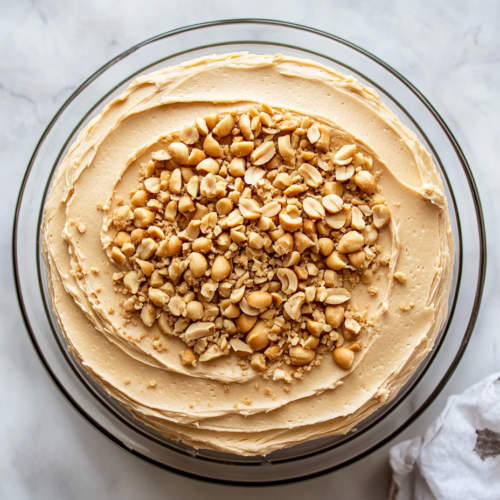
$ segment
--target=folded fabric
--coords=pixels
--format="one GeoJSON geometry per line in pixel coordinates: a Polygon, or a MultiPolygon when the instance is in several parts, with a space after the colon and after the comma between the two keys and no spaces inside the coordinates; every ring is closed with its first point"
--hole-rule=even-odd
{"type": "Polygon", "coordinates": [[[500,373],[496,373],[468,389],[461,395],[450,397],[444,410],[428,429],[423,436],[395,445],[390,452],[390,463],[393,470],[393,483],[391,493],[391,500],[500,500],[500,373]]]}

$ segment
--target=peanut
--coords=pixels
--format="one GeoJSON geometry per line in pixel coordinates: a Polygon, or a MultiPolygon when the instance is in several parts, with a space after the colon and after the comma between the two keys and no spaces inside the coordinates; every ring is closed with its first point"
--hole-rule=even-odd
{"type": "Polygon", "coordinates": [[[134,244],[133,246],[132,243],[125,243],[122,247],[122,253],[127,257],[132,257],[133,254],[134,256],[135,250],[134,244]]]}
{"type": "Polygon", "coordinates": [[[356,252],[361,249],[364,243],[364,239],[362,235],[355,231],[350,231],[343,236],[339,242],[337,246],[337,250],[341,253],[347,253],[356,252]]]}
{"type": "Polygon", "coordinates": [[[345,347],[337,347],[333,352],[333,358],[335,362],[338,366],[344,370],[347,370],[351,368],[354,360],[354,352],[349,349],[345,347]]]}
{"type": "Polygon", "coordinates": [[[231,152],[238,158],[246,156],[252,153],[254,149],[254,143],[250,141],[246,141],[242,142],[234,142],[231,146],[231,152]]]}
{"type": "Polygon", "coordinates": [[[212,247],[212,240],[209,239],[204,237],[200,237],[200,238],[195,239],[192,244],[192,250],[195,252],[203,253],[207,253],[211,251],[212,247]]]}
{"type": "Polygon", "coordinates": [[[130,293],[135,294],[138,292],[140,284],[139,280],[139,276],[137,272],[135,271],[129,271],[125,276],[123,280],[125,286],[130,293]]]}
{"type": "Polygon", "coordinates": [[[348,256],[349,261],[353,267],[357,268],[361,268],[362,267],[364,262],[365,262],[366,256],[365,252],[362,250],[359,251],[351,253],[349,253],[348,256]]]}
{"type": "Polygon", "coordinates": [[[273,183],[273,185],[276,189],[283,190],[284,190],[291,186],[293,182],[289,174],[283,173],[279,173],[276,177],[273,183]]]}
{"type": "Polygon", "coordinates": [[[114,246],[111,252],[111,256],[114,262],[119,265],[124,265],[126,261],[126,257],[118,247],[114,246]]]}
{"type": "Polygon", "coordinates": [[[246,169],[245,166],[245,160],[242,158],[233,158],[233,159],[230,164],[229,169],[229,173],[234,177],[243,177],[245,174],[246,169]]]}
{"type": "Polygon", "coordinates": [[[179,355],[181,360],[181,364],[184,366],[191,366],[195,362],[196,358],[194,353],[191,348],[187,348],[184,350],[179,352],[179,355]]]}
{"type": "Polygon", "coordinates": [[[362,232],[364,239],[364,243],[367,245],[373,245],[376,241],[378,237],[378,231],[371,225],[367,225],[362,231],[362,232]]]}
{"type": "Polygon", "coordinates": [[[307,319],[306,327],[307,329],[311,334],[319,337],[323,331],[323,324],[309,319],[308,321],[307,319]]]}
{"type": "Polygon", "coordinates": [[[143,208],[138,208],[134,210],[134,225],[139,228],[145,228],[154,222],[155,218],[154,213],[147,209],[143,208]]]}
{"type": "Polygon", "coordinates": [[[246,342],[250,347],[254,351],[259,351],[263,349],[269,345],[270,341],[268,337],[269,332],[269,328],[265,324],[264,320],[259,320],[246,336],[246,342]]]}
{"type": "Polygon", "coordinates": [[[213,129],[213,133],[220,137],[224,137],[230,134],[235,124],[233,116],[230,114],[228,114],[218,122],[218,123],[213,129]]]}
{"type": "Polygon", "coordinates": [[[208,268],[208,264],[205,258],[202,254],[197,252],[192,252],[189,257],[189,266],[195,278],[198,278],[204,275],[208,268]]]}
{"type": "Polygon", "coordinates": [[[373,194],[376,188],[376,183],[375,179],[371,173],[362,170],[355,175],[353,179],[356,184],[360,189],[362,191],[368,194],[373,194]]]}
{"type": "Polygon", "coordinates": [[[182,241],[176,236],[171,236],[170,238],[162,241],[159,245],[157,250],[156,255],[160,257],[171,257],[179,254],[182,248],[182,241]]]}
{"type": "Polygon", "coordinates": [[[329,238],[320,238],[318,242],[320,252],[323,256],[327,257],[333,252],[334,248],[334,242],[329,238]]]}
{"type": "Polygon", "coordinates": [[[203,144],[203,148],[206,154],[213,157],[223,157],[223,150],[218,142],[213,138],[212,134],[208,134],[205,139],[203,144]]]}
{"type": "Polygon", "coordinates": [[[261,353],[254,353],[252,356],[251,360],[250,365],[252,369],[258,372],[265,372],[266,370],[266,362],[263,354],[261,353]]]}
{"type": "Polygon", "coordinates": [[[242,333],[246,333],[250,331],[253,327],[257,321],[258,317],[256,316],[250,316],[245,314],[241,314],[235,321],[236,325],[242,333]]]}
{"type": "Polygon", "coordinates": [[[210,173],[214,175],[218,174],[220,168],[218,163],[212,158],[207,158],[203,160],[196,166],[196,171],[201,173],[202,174],[206,174],[210,173]]]}
{"type": "Polygon", "coordinates": [[[146,206],[147,202],[149,201],[149,197],[145,191],[141,189],[140,189],[132,196],[131,200],[131,204],[138,208],[146,206]]]}
{"type": "Polygon", "coordinates": [[[218,113],[213,113],[213,114],[203,117],[203,120],[209,130],[212,130],[217,124],[219,120],[219,116],[218,113]]]}
{"type": "Polygon", "coordinates": [[[233,209],[234,204],[233,203],[230,199],[226,198],[222,198],[217,202],[216,206],[216,210],[219,215],[228,215],[233,209]]]}
{"type": "Polygon", "coordinates": [[[273,301],[270,293],[261,291],[257,291],[249,294],[247,298],[247,301],[250,306],[260,309],[267,308],[271,306],[273,301]]]}
{"type": "Polygon", "coordinates": [[[174,161],[180,164],[187,164],[189,156],[189,149],[184,143],[180,142],[172,142],[168,147],[168,152],[171,156],[174,161]]]}
{"type": "Polygon", "coordinates": [[[297,366],[303,366],[309,364],[314,358],[316,354],[315,350],[306,349],[300,346],[290,348],[289,353],[291,364],[297,366]]]}
{"type": "Polygon", "coordinates": [[[325,314],[327,324],[334,328],[338,328],[343,323],[344,319],[344,311],[343,307],[339,306],[332,306],[330,305],[326,307],[325,314]]]}
{"type": "MultiPolygon", "coordinates": [[[[294,239],[292,235],[288,233],[286,233],[278,239],[275,243],[275,247],[276,251],[279,255],[284,255],[292,251],[294,247],[294,239]]],[[[272,234],[271,237],[272,239],[272,234]]]]}
{"type": "Polygon", "coordinates": [[[325,262],[328,268],[337,271],[345,268],[347,264],[347,258],[343,255],[336,251],[331,253],[328,257],[325,262]]]}
{"type": "Polygon", "coordinates": [[[231,271],[231,265],[225,257],[221,256],[217,256],[212,266],[211,273],[211,277],[213,281],[217,283],[227,278],[231,271]]]}
{"type": "Polygon", "coordinates": [[[178,208],[179,212],[184,213],[191,212],[195,211],[195,207],[193,201],[190,196],[186,195],[185,195],[180,198],[180,199],[178,203],[178,208]]]}
{"type": "Polygon", "coordinates": [[[386,205],[379,204],[372,207],[373,213],[373,221],[372,225],[377,229],[380,229],[386,226],[389,222],[391,218],[391,214],[386,205]]]}

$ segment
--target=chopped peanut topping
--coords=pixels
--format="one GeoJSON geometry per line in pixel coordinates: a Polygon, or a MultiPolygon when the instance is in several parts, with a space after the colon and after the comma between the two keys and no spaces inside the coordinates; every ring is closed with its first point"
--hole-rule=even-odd
{"type": "MultiPolygon", "coordinates": [[[[354,341],[367,325],[367,319],[350,303],[352,287],[358,283],[374,296],[379,291],[371,284],[383,262],[377,242],[379,234],[390,221],[391,214],[376,185],[380,174],[371,175],[372,158],[356,144],[348,144],[327,126],[310,118],[286,112],[280,115],[266,104],[241,113],[216,114],[199,118],[162,142],[161,149],[151,152],[152,160],[141,167],[137,186],[126,200],[117,201],[111,217],[116,233],[108,251],[113,264],[122,268],[122,272],[112,274],[116,292],[125,295],[122,312],[127,321],[136,314],[148,329],[157,323],[162,334],[177,336],[187,345],[179,354],[179,363],[191,370],[198,363],[212,362],[233,352],[241,358],[239,362],[243,375],[251,368],[267,379],[272,363],[279,363],[280,369],[274,368],[274,378],[290,383],[320,363],[324,353],[330,351],[340,368],[349,369],[363,343],[354,341]],[[285,370],[286,364],[294,367],[295,373],[285,370]],[[354,339],[350,349],[341,346],[354,339]]],[[[159,352],[167,348],[157,337],[153,345],[159,352]]],[[[407,277],[399,271],[393,277],[403,284],[407,277]]],[[[404,312],[415,306],[410,304],[400,307],[404,312]]],[[[83,234],[86,226],[79,222],[78,230],[83,234]]],[[[241,403],[251,405],[251,400],[245,396],[241,403]]]]}

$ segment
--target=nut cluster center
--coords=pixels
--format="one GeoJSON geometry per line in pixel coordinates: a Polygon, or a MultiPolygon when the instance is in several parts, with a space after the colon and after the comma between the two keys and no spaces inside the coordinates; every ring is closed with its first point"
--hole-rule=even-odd
{"type": "Polygon", "coordinates": [[[336,365],[346,370],[352,367],[356,353],[364,348],[360,334],[371,322],[351,301],[351,291],[359,284],[375,295],[378,289],[371,284],[384,260],[380,258],[379,232],[389,224],[391,214],[377,184],[379,173],[373,173],[373,159],[355,144],[335,135],[333,129],[309,117],[275,109],[263,104],[239,113],[214,114],[197,118],[193,124],[165,137],[159,149],[151,153],[151,160],[141,165],[138,184],[127,201],[120,199],[111,217],[116,233],[110,249],[111,260],[123,269],[113,275],[115,292],[125,294],[120,303],[125,322],[135,322],[138,317],[147,329],[157,323],[162,335],[179,337],[186,345],[179,353],[182,365],[193,368],[234,352],[240,357],[240,367],[265,373],[272,367],[275,380],[282,376],[286,383],[292,372],[297,378],[321,362],[325,354],[331,352],[336,365]],[[284,364],[294,367],[291,372],[279,369],[284,364]]]}

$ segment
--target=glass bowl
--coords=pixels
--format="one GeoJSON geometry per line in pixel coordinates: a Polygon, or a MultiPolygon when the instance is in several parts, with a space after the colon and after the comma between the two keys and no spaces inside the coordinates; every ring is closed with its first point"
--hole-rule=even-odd
{"type": "Polygon", "coordinates": [[[305,27],[270,20],[229,20],[191,26],[160,35],[137,45],[109,62],[82,84],[60,109],[43,134],[31,159],[22,187],[16,212],[13,247],[16,283],[19,300],[30,337],[49,375],[68,400],[95,428],[124,449],[160,467],[195,478],[229,484],[259,485],[284,483],[314,477],[352,463],[389,441],[417,418],[439,394],[455,369],[465,349],[477,317],[483,286],[486,256],[484,228],[480,202],[469,166],[457,142],[437,112],[413,86],[389,66],[369,53],[335,36],[305,27]],[[40,226],[44,202],[54,171],[81,129],[115,96],[121,93],[134,78],[166,66],[208,54],[246,51],[259,54],[281,53],[314,60],[355,77],[378,91],[386,104],[418,137],[432,154],[443,178],[450,206],[450,214],[457,250],[455,258],[449,317],[432,350],[397,396],[347,434],[313,441],[275,452],[265,457],[245,457],[194,449],[184,444],[167,439],[141,423],[91,379],[69,353],[52,311],[47,285],[45,267],[40,251],[40,226]]]}

